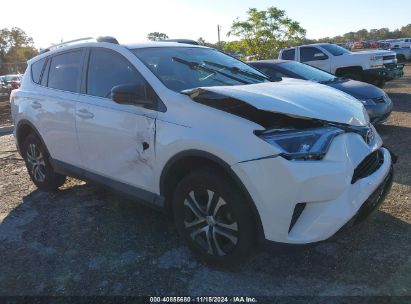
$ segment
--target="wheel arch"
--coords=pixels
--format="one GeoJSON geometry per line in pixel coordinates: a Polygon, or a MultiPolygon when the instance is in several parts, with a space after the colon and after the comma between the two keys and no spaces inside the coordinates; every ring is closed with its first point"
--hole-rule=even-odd
{"type": "Polygon", "coordinates": [[[363,73],[363,69],[362,66],[347,66],[345,67],[341,67],[337,68],[335,74],[337,76],[341,76],[345,74],[343,73],[352,72],[358,72],[363,73]]]}
{"type": "Polygon", "coordinates": [[[197,150],[187,150],[180,152],[171,158],[170,158],[164,167],[160,177],[160,192],[161,196],[165,197],[165,211],[169,214],[171,214],[171,201],[172,191],[177,185],[182,178],[194,170],[201,167],[210,166],[219,170],[228,176],[240,190],[246,198],[246,202],[252,211],[256,226],[259,243],[265,239],[264,232],[260,216],[253,200],[250,194],[240,179],[232,169],[230,165],[220,158],[208,152],[197,150]]]}
{"type": "Polygon", "coordinates": [[[18,122],[15,133],[16,138],[16,142],[19,153],[22,154],[22,145],[24,141],[27,137],[30,134],[34,133],[39,139],[46,150],[46,151],[49,156],[49,153],[44,141],[40,133],[34,125],[33,123],[26,119],[23,119],[18,122]]]}

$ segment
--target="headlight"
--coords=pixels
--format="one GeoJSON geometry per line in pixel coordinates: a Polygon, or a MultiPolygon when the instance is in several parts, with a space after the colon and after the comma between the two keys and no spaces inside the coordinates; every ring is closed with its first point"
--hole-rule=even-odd
{"type": "Polygon", "coordinates": [[[369,105],[367,106],[374,105],[375,105],[375,102],[371,99],[364,99],[362,100],[358,100],[364,105],[369,105]]]}
{"type": "Polygon", "coordinates": [[[279,148],[283,151],[281,154],[284,158],[288,159],[317,160],[322,159],[327,152],[331,142],[334,137],[344,132],[343,130],[333,127],[325,127],[321,128],[313,128],[301,130],[284,130],[261,134],[258,136],[268,143],[279,148]]]}

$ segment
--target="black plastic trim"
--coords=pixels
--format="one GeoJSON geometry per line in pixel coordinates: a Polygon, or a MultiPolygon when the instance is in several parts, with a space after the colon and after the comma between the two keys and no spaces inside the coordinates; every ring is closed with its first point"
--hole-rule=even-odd
{"type": "Polygon", "coordinates": [[[290,223],[289,229],[288,232],[290,232],[299,218],[303,212],[306,206],[306,203],[299,203],[297,204],[296,204],[294,209],[290,223]]]}
{"type": "Polygon", "coordinates": [[[164,210],[164,198],[159,195],[143,189],[120,182],[91,172],[86,170],[63,162],[58,160],[52,159],[50,156],[50,161],[55,171],[61,174],[71,176],[82,180],[91,181],[104,185],[133,199],[137,199],[142,203],[148,206],[158,210],[164,210]]]}

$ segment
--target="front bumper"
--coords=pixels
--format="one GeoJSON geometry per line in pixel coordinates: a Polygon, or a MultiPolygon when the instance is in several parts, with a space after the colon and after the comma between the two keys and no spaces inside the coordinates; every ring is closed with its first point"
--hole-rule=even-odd
{"type": "Polygon", "coordinates": [[[403,77],[404,73],[403,71],[404,65],[398,65],[389,66],[382,68],[378,68],[374,69],[364,70],[364,74],[366,79],[369,80],[382,80],[387,81],[403,77]]]}
{"type": "Polygon", "coordinates": [[[265,239],[274,242],[294,244],[303,244],[325,240],[334,234],[357,214],[370,198],[375,191],[382,185],[391,171],[391,155],[387,149],[381,148],[384,161],[374,173],[351,184],[354,170],[366,156],[370,154],[372,149],[363,140],[358,134],[346,133],[335,138],[325,158],[320,161],[289,161],[279,157],[264,159],[236,164],[232,168],[243,182],[253,199],[261,219],[265,239]],[[302,202],[306,206],[299,215],[297,220],[293,219],[294,211],[302,202]]]}
{"type": "Polygon", "coordinates": [[[353,218],[353,223],[357,223],[365,219],[375,210],[383,203],[392,186],[394,173],[392,165],[389,172],[381,184],[377,188],[364,203],[353,218]]]}
{"type": "Polygon", "coordinates": [[[390,116],[393,109],[393,105],[391,101],[387,103],[380,103],[373,105],[366,105],[365,107],[369,116],[371,123],[375,125],[380,124],[388,120],[389,116],[390,116]]]}

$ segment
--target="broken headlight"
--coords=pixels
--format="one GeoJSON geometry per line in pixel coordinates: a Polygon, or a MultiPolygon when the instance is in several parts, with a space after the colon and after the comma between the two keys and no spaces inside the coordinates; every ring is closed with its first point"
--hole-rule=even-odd
{"type": "Polygon", "coordinates": [[[268,143],[279,148],[283,151],[281,154],[284,158],[291,160],[291,159],[310,160],[317,160],[322,159],[327,152],[331,142],[334,137],[344,132],[343,130],[335,127],[323,127],[319,128],[314,128],[298,130],[299,129],[286,129],[264,133],[263,133],[258,136],[268,143]]]}

